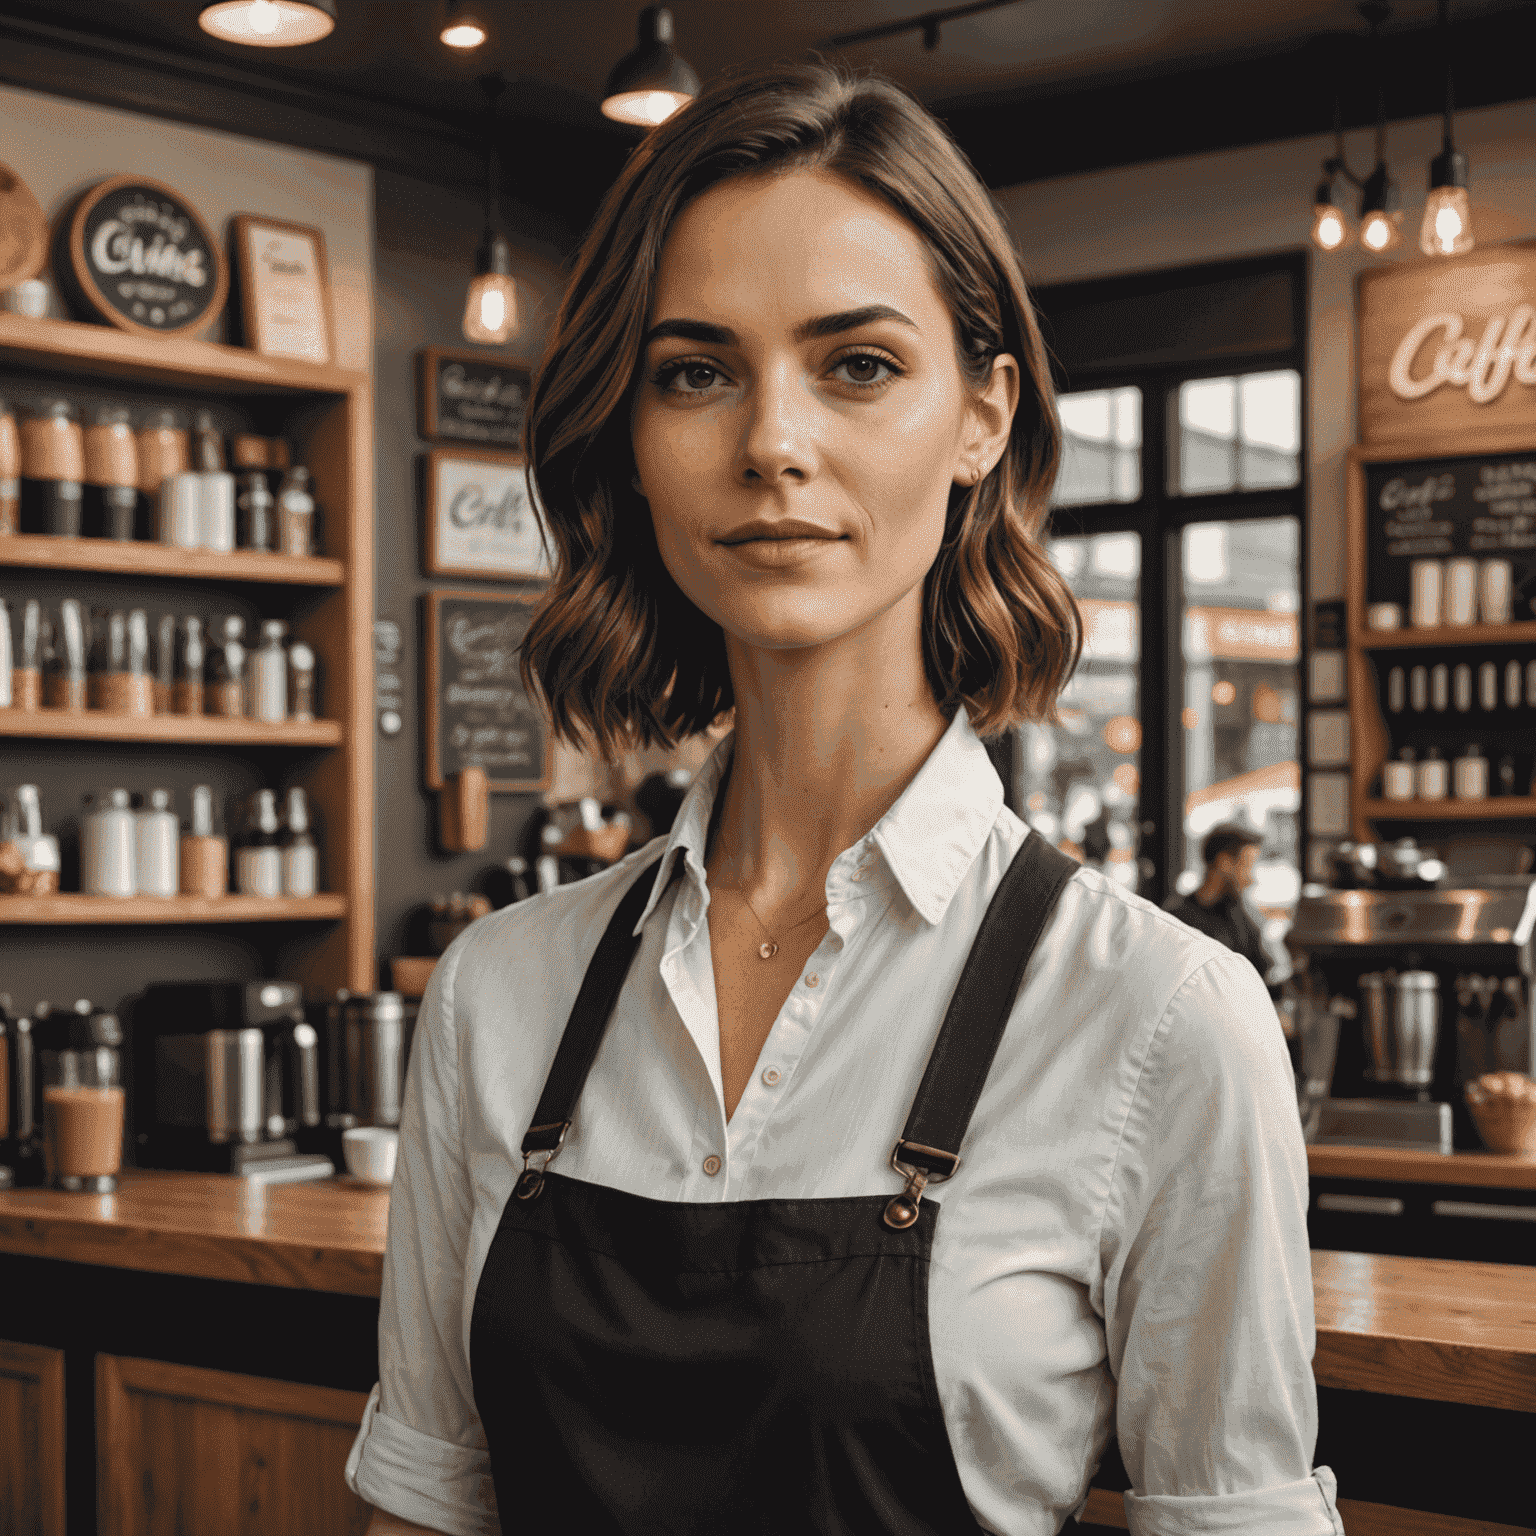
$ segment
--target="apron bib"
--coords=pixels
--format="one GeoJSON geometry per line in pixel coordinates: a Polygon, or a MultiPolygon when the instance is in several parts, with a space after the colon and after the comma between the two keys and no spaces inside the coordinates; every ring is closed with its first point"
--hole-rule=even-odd
{"type": "Polygon", "coordinates": [[[622,899],[589,965],[523,1148],[525,1168],[507,1201],[478,1283],[470,1326],[470,1364],[504,1532],[562,1528],[588,1536],[951,1536],[981,1531],[966,1501],[942,1416],[928,1337],[928,1265],[941,1206],[923,1192],[949,1176],[1036,943],[1077,863],[1031,832],[1000,882],[966,961],[891,1164],[907,1181],[902,1194],[706,1203],[656,1201],[551,1171],[639,940],[633,933],[657,865],[647,867],[622,899]]]}

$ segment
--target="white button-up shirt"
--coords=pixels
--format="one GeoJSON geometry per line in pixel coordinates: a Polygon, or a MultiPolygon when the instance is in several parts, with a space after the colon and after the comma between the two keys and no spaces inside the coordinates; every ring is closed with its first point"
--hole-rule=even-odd
{"type": "MultiPolygon", "coordinates": [[[[1082,1504],[1107,1440],[1114,1433],[1134,1488],[1124,1496],[1130,1530],[1141,1535],[1342,1536],[1331,1470],[1312,1466],[1316,1429],[1313,1296],[1306,1225],[1307,1167],[1289,1062],[1273,1006],[1252,965],[1088,867],[1074,873],[1030,963],[951,1180],[929,1196],[943,1207],[932,1250],[929,1328],[940,1402],[963,1488],[978,1524],[999,1536],[1051,1536],[1082,1504]]],[[[724,1110],[704,862],[706,831],[734,738],[725,738],[693,782],[672,831],[610,869],[475,922],[437,965],[418,1021],[406,1087],[381,1292],[379,1375],[346,1468],[348,1486],[374,1505],[453,1536],[490,1536],[501,1529],[469,1368],[468,1337],[479,1274],[522,1161],[519,1150],[588,963],[622,895],[664,846],[636,932],[641,941],[556,1166],[570,1177],[676,1203],[896,1194],[890,1157],[987,904],[1029,829],[1003,805],[1002,785],[963,707],[906,790],[869,833],[835,859],[825,882],[830,930],[790,990],[733,1116],[724,1110]]]]}

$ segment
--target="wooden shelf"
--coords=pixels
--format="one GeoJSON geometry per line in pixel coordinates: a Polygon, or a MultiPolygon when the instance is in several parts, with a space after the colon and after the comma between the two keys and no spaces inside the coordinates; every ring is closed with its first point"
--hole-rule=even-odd
{"type": "Polygon", "coordinates": [[[157,898],[152,897],[116,898],[62,893],[45,896],[0,896],[0,924],[55,925],[119,924],[148,925],[340,920],[348,914],[345,897],[331,893],[307,898],[265,898],[231,894],[217,899],[189,897],[157,898]]]}
{"type": "Polygon", "coordinates": [[[97,711],[73,712],[54,710],[26,711],[0,708],[0,737],[41,739],[168,743],[192,743],[248,747],[271,746],[326,748],[342,744],[342,726],[336,721],[289,722],[277,724],[212,716],[169,716],[133,717],[97,711]]]}
{"type": "Polygon", "coordinates": [[[64,369],[162,383],[178,388],[212,385],[227,393],[315,393],[340,394],[369,388],[367,373],[290,359],[265,357],[249,349],[178,337],[140,336],[108,326],[63,320],[36,319],[0,312],[0,359],[53,372],[64,369]]]}
{"type": "Polygon", "coordinates": [[[1463,647],[1496,644],[1536,643],[1536,620],[1495,625],[1411,627],[1395,630],[1367,630],[1357,641],[1358,648],[1365,651],[1452,646],[1463,647]]]}
{"type": "Polygon", "coordinates": [[[1363,802],[1364,815],[1376,820],[1446,820],[1469,821],[1536,817],[1536,796],[1503,796],[1479,800],[1459,800],[1455,799],[1398,801],[1382,799],[1368,799],[1363,802]]]}
{"type": "Polygon", "coordinates": [[[147,541],[124,542],[90,538],[69,539],[37,535],[0,536],[0,566],[137,575],[178,579],[238,581],[332,587],[343,586],[345,578],[343,561],[325,558],[292,556],[246,550],[227,553],[204,550],[186,550],[147,541]]]}

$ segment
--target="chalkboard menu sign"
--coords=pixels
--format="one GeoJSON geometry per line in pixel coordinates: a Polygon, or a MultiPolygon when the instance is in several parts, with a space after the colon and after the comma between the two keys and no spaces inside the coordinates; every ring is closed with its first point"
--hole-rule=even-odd
{"type": "Polygon", "coordinates": [[[1512,618],[1523,621],[1532,618],[1531,600],[1536,597],[1536,451],[1521,453],[1380,463],[1366,465],[1367,601],[1409,604],[1411,562],[1461,556],[1510,560],[1515,594],[1512,618]]]}
{"type": "Polygon", "coordinates": [[[109,179],[86,191],[68,218],[60,221],[57,266],[62,288],[76,309],[125,330],[142,334],[177,335],[193,332],[211,322],[222,311],[228,288],[228,267],[218,242],[196,211],[172,188],[134,174],[109,179]]]}
{"type": "Polygon", "coordinates": [[[531,377],[528,369],[494,357],[430,348],[420,354],[421,435],[429,439],[520,448],[526,404],[531,377]]]}
{"type": "Polygon", "coordinates": [[[543,717],[523,688],[519,670],[520,650],[538,594],[485,594],[462,591],[436,591],[426,598],[426,782],[438,790],[455,774],[471,765],[485,769],[492,791],[534,791],[549,787],[549,758],[543,717]]]}

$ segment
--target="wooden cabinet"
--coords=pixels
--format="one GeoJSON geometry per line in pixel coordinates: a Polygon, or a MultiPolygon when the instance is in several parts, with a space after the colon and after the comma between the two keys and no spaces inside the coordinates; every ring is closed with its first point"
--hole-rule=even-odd
{"type": "Polygon", "coordinates": [[[64,1351],[0,1339],[0,1536],[65,1536],[64,1460],[65,1456],[64,1351]]]}
{"type": "Polygon", "coordinates": [[[347,1489],[342,1473],[366,1403],[365,1394],[148,1360],[101,1354],[96,1357],[96,1387],[99,1531],[121,1536],[363,1536],[371,1508],[347,1489]]]}

